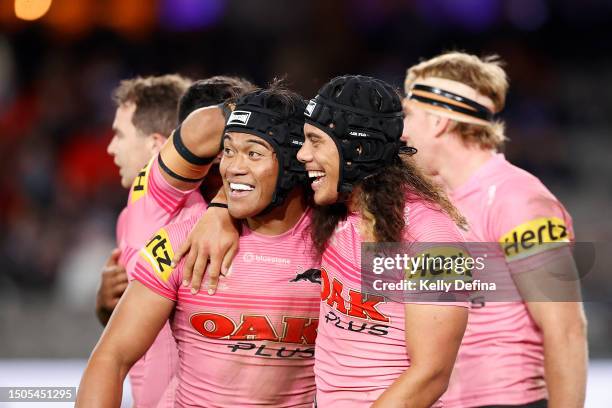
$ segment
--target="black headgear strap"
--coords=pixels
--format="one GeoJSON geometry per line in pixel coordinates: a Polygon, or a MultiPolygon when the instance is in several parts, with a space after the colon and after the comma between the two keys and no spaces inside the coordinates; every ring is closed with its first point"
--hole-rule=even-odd
{"type": "Polygon", "coordinates": [[[439,88],[420,84],[415,84],[408,95],[408,99],[417,101],[446,109],[467,115],[479,119],[486,121],[492,121],[494,117],[494,113],[489,109],[481,104],[470,99],[439,88]]]}

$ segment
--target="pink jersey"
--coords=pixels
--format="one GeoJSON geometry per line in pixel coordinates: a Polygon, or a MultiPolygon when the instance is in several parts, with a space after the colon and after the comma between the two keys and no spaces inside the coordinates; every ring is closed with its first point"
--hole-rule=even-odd
{"type": "Polygon", "coordinates": [[[244,228],[239,243],[239,251],[234,260],[228,277],[221,279],[216,294],[210,297],[204,289],[194,296],[182,283],[184,260],[172,270],[168,261],[198,219],[170,225],[160,230],[141,251],[135,270],[136,279],[156,293],[177,303],[172,318],[172,328],[179,348],[180,364],[176,404],[181,407],[311,407],[315,397],[314,364],[314,346],[318,321],[320,284],[319,260],[314,256],[309,233],[310,216],[306,213],[292,229],[282,235],[270,236],[261,235],[244,228]]]}
{"type": "MultiPolygon", "coordinates": [[[[546,253],[550,253],[549,246],[543,246],[541,242],[567,242],[573,239],[572,221],[565,209],[537,178],[509,163],[502,154],[497,154],[481,167],[466,184],[452,192],[451,199],[469,222],[469,231],[466,235],[469,242],[500,243],[490,247],[496,250],[488,256],[487,269],[497,275],[495,280],[513,286],[511,274],[524,271],[526,262],[537,268],[538,263],[546,262],[546,253]]],[[[544,380],[544,360],[542,335],[523,302],[481,302],[476,300],[470,313],[468,325],[459,353],[449,388],[443,398],[448,407],[472,407],[488,405],[519,405],[547,398],[546,386],[544,380]]],[[[554,250],[569,251],[568,246],[554,250]]]]}
{"type": "MultiPolygon", "coordinates": [[[[119,261],[126,268],[129,278],[133,280],[133,270],[138,249],[142,247],[156,230],[172,221],[179,222],[203,211],[206,205],[198,190],[182,191],[174,188],[163,178],[155,156],[138,175],[131,188],[127,205],[120,215],[117,226],[117,240],[121,253],[119,261]]],[[[142,359],[135,364],[129,374],[135,407],[172,407],[173,397],[164,396],[166,387],[170,384],[178,366],[178,356],[175,342],[168,323],[166,324],[153,344],[142,359]],[[163,395],[166,402],[158,405],[163,395]]]]}
{"type": "MultiPolygon", "coordinates": [[[[317,384],[317,403],[319,407],[350,408],[369,407],[398,377],[410,367],[410,358],[407,354],[405,335],[406,328],[404,322],[405,313],[404,304],[390,300],[382,296],[362,292],[361,257],[361,237],[359,233],[360,215],[351,212],[346,221],[340,223],[330,240],[330,244],[323,255],[320,324],[316,347],[316,360],[315,369],[317,384]]],[[[461,233],[449,216],[416,198],[408,201],[405,212],[407,225],[404,242],[454,243],[465,241],[461,233]]],[[[468,307],[468,302],[422,302],[428,304],[468,307]]]]}

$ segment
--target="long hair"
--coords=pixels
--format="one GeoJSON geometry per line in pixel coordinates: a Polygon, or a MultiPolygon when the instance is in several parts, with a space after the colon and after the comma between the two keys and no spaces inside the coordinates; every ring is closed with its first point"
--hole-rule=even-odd
{"type": "MultiPolygon", "coordinates": [[[[377,174],[367,177],[355,187],[353,200],[358,204],[362,217],[371,227],[372,236],[376,242],[401,242],[405,227],[404,209],[407,203],[413,200],[424,200],[434,208],[446,213],[461,227],[465,227],[465,220],[451,203],[442,189],[434,184],[426,178],[410,158],[401,157],[393,163],[381,169],[377,174]]],[[[346,219],[349,209],[344,201],[332,205],[320,207],[316,205],[313,214],[311,234],[315,248],[319,254],[323,253],[331,236],[339,222],[346,219]]]]}

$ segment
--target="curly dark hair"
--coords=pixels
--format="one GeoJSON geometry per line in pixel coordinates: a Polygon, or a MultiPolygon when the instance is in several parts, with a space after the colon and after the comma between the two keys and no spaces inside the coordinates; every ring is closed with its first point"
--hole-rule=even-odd
{"type": "MultiPolygon", "coordinates": [[[[373,237],[376,242],[401,242],[405,227],[404,210],[406,204],[413,200],[425,200],[433,208],[446,213],[461,227],[465,227],[466,221],[451,203],[442,189],[434,184],[425,177],[411,158],[403,157],[398,159],[393,163],[382,168],[379,172],[362,180],[354,191],[353,202],[359,206],[363,218],[372,223],[373,237]]],[[[339,222],[347,218],[348,210],[346,202],[341,202],[326,206],[315,206],[313,216],[311,233],[314,245],[319,254],[323,253],[331,236],[339,222]]]]}

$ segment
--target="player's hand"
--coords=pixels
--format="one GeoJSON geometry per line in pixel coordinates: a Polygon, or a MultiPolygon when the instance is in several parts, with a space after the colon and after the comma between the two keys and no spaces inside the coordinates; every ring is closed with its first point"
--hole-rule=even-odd
{"type": "Polygon", "coordinates": [[[96,310],[98,318],[103,325],[106,325],[114,309],[128,285],[128,279],[127,274],[123,266],[119,265],[118,261],[121,251],[116,247],[111,253],[106,263],[101,272],[101,279],[97,294],[96,303],[96,310]]]}
{"type": "Polygon", "coordinates": [[[174,267],[185,256],[185,262],[183,270],[183,286],[191,286],[191,293],[195,295],[200,289],[205,271],[209,282],[207,294],[211,295],[215,293],[218,283],[220,274],[226,275],[238,250],[239,233],[233,220],[226,208],[210,207],[195,226],[175,256],[173,262],[174,267]]]}

